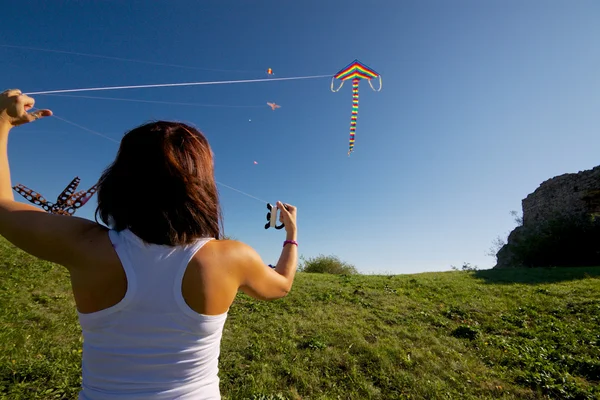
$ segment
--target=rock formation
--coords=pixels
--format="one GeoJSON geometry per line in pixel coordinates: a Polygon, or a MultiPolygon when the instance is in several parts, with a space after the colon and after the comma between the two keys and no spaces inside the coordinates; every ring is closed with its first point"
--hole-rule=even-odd
{"type": "Polygon", "coordinates": [[[566,217],[586,214],[600,217],[600,166],[596,166],[594,169],[560,175],[545,181],[532,193],[522,200],[522,217],[523,223],[512,231],[508,237],[507,242],[497,253],[497,265],[493,268],[503,268],[517,266],[518,262],[510,246],[519,241],[525,230],[530,232],[548,221],[561,217],[566,217]]]}

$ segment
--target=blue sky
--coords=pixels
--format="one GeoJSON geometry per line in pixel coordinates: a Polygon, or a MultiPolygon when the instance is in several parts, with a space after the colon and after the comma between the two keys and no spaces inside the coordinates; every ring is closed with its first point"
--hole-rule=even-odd
{"type": "MultiPolygon", "coordinates": [[[[447,270],[464,262],[490,269],[496,260],[486,254],[496,236],[505,237],[515,224],[509,211],[521,209],[521,201],[543,181],[557,175],[598,166],[600,111],[600,3],[592,1],[370,1],[302,1],[159,1],[47,2],[39,0],[3,5],[5,18],[0,39],[0,86],[29,92],[90,87],[265,78],[265,70],[272,67],[276,77],[332,75],[356,58],[383,75],[383,90],[375,93],[364,80],[360,85],[360,104],[354,154],[347,156],[352,93],[350,84],[332,94],[329,79],[73,93],[69,96],[106,97],[171,103],[163,104],[43,95],[35,96],[38,108],[51,108],[57,116],[118,141],[127,130],[151,119],[173,119],[192,123],[206,134],[216,154],[216,173],[218,181],[269,202],[280,200],[298,205],[300,253],[306,257],[335,254],[365,273],[406,273],[447,270]],[[23,46],[142,61],[146,63],[27,49],[23,46]],[[273,112],[265,102],[274,101],[283,107],[273,112]],[[174,103],[208,104],[213,107],[184,105],[174,103]]],[[[74,176],[81,176],[83,186],[90,187],[116,154],[118,144],[53,117],[12,131],[9,150],[13,183],[23,183],[53,200],[74,176]]],[[[255,247],[267,264],[277,262],[284,233],[264,228],[266,204],[220,186],[226,233],[255,247]]],[[[93,219],[96,197],[77,214],[93,219]]]]}

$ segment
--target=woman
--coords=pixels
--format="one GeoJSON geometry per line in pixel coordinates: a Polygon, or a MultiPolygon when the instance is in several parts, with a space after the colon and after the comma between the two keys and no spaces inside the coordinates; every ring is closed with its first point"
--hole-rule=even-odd
{"type": "Polygon", "coordinates": [[[62,265],[68,269],[83,335],[82,384],[79,399],[219,399],[218,361],[222,331],[229,309],[239,289],[257,299],[268,300],[284,297],[291,289],[297,265],[297,248],[296,207],[277,203],[287,233],[276,269],[268,268],[253,249],[242,243],[230,240],[213,240],[220,238],[220,210],[214,177],[212,151],[205,137],[194,128],[180,123],[164,122],[149,123],[132,130],[123,137],[116,159],[104,172],[98,183],[96,214],[110,229],[90,220],[47,213],[31,205],[14,202],[7,153],[8,134],[13,127],[53,115],[49,109],[30,112],[35,101],[18,90],[8,90],[0,94],[0,234],[18,247],[39,258],[62,265]]]}

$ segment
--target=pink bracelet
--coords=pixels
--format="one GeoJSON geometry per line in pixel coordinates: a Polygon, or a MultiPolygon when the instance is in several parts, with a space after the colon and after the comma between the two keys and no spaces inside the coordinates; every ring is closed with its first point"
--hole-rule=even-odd
{"type": "Polygon", "coordinates": [[[298,246],[298,243],[296,241],[292,240],[287,240],[283,242],[283,246],[284,248],[286,244],[293,244],[297,246],[298,246]]]}

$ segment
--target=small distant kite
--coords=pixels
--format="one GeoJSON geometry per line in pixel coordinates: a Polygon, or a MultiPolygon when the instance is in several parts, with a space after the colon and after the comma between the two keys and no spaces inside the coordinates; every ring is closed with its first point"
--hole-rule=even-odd
{"type": "Polygon", "coordinates": [[[74,214],[76,210],[86,204],[97,190],[97,186],[93,185],[90,189],[74,193],[80,181],[80,177],[75,177],[71,182],[58,197],[56,203],[52,203],[48,201],[40,194],[20,184],[13,187],[13,189],[31,203],[42,207],[45,211],[49,213],[69,216],[74,214]]]}
{"type": "Polygon", "coordinates": [[[255,166],[256,165],[259,163],[256,161],[253,162],[255,166]]]}
{"type": "Polygon", "coordinates": [[[274,75],[273,70],[270,68],[268,68],[267,71],[266,71],[269,76],[274,75]]]}
{"type": "Polygon", "coordinates": [[[332,92],[336,92],[340,90],[346,80],[352,79],[353,95],[351,122],[350,129],[349,147],[348,156],[352,153],[354,146],[356,125],[358,113],[359,96],[358,89],[360,79],[367,79],[372,89],[377,92],[381,90],[382,86],[381,76],[373,70],[357,60],[355,60],[341,70],[332,78],[331,87],[332,92]],[[379,77],[379,89],[376,90],[371,83],[371,79],[379,77]],[[334,79],[340,79],[342,82],[338,89],[334,91],[334,79]]]}
{"type": "Polygon", "coordinates": [[[275,110],[277,108],[281,108],[281,106],[274,103],[268,102],[267,101],[267,105],[268,105],[273,109],[271,110],[275,110]]]}

